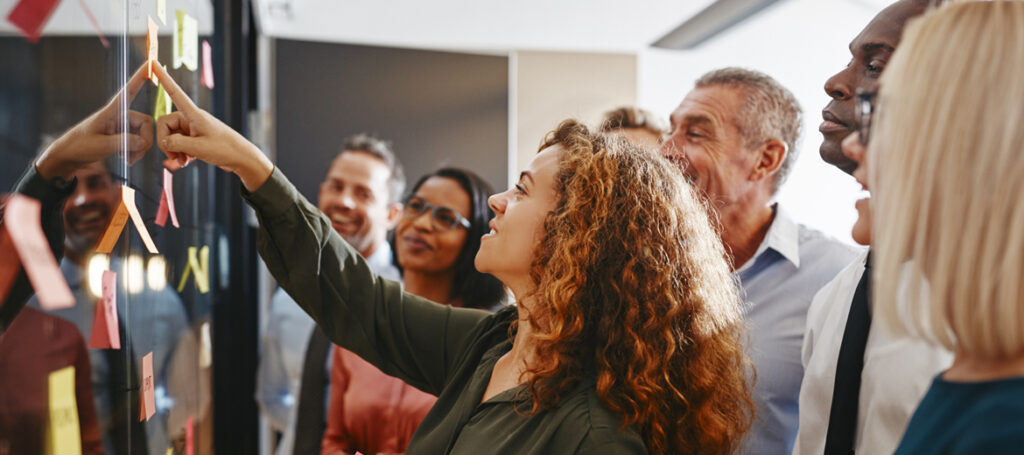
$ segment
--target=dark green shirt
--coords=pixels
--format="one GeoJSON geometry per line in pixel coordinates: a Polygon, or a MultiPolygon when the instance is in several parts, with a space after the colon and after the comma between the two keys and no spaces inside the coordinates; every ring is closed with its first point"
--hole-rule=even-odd
{"type": "Polygon", "coordinates": [[[281,172],[277,169],[255,193],[242,193],[255,210],[260,221],[258,249],[276,280],[314,320],[334,343],[352,351],[385,372],[439,398],[415,433],[408,447],[407,455],[452,453],[457,454],[641,454],[648,453],[638,433],[631,428],[620,430],[622,419],[603,406],[597,398],[593,376],[585,378],[551,410],[528,416],[531,400],[525,389],[507,390],[481,404],[495,361],[511,349],[509,326],[517,317],[515,308],[507,308],[493,315],[483,311],[440,305],[401,291],[401,285],[375,276],[358,253],[337,234],[326,217],[299,194],[281,172]]]}

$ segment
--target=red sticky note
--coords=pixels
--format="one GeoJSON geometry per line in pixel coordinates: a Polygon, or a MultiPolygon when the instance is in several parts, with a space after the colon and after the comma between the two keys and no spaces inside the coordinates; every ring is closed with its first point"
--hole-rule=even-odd
{"type": "Polygon", "coordinates": [[[117,283],[116,272],[107,270],[102,273],[102,297],[96,309],[89,347],[97,349],[120,349],[119,330],[118,325],[116,299],[116,287],[117,283]]]}
{"type": "Polygon", "coordinates": [[[194,455],[193,432],[193,420],[192,416],[187,417],[186,430],[186,455],[194,455]]]}
{"type": "Polygon", "coordinates": [[[159,83],[156,74],[153,70],[153,65],[158,63],[158,33],[157,35],[158,25],[152,19],[151,17],[147,16],[148,29],[147,38],[147,50],[148,48],[147,59],[148,63],[147,68],[147,73],[149,78],[155,86],[159,83]]]}
{"type": "Polygon", "coordinates": [[[165,226],[168,214],[169,212],[173,226],[179,228],[179,223],[176,214],[173,196],[173,180],[172,173],[164,167],[163,172],[163,189],[157,214],[156,215],[155,223],[161,227],[165,226]]]}
{"type": "Polygon", "coordinates": [[[203,40],[202,45],[202,57],[203,61],[202,82],[207,88],[212,89],[214,88],[214,79],[212,61],[212,53],[211,46],[207,40],[203,40]]]}
{"type": "Polygon", "coordinates": [[[142,362],[142,397],[140,400],[140,422],[144,419],[148,421],[155,413],[155,404],[152,359],[152,351],[143,357],[142,362]]]}
{"type": "MultiPolygon", "coordinates": [[[[20,263],[15,255],[7,255],[0,256],[0,306],[7,296],[20,268],[20,263]]],[[[0,229],[0,251],[13,251],[14,247],[9,235],[5,229],[0,229]]]]}
{"type": "Polygon", "coordinates": [[[68,308],[74,305],[75,300],[60,270],[43,233],[40,222],[41,206],[38,201],[29,197],[15,194],[9,197],[4,210],[4,226],[30,281],[43,308],[48,309],[68,308]]]}
{"type": "Polygon", "coordinates": [[[59,0],[21,0],[10,12],[7,18],[9,22],[16,26],[22,33],[28,41],[35,43],[41,34],[43,28],[60,2],[59,0]]]}
{"type": "Polygon", "coordinates": [[[122,193],[121,200],[96,247],[97,253],[110,253],[124,228],[127,221],[130,217],[147,249],[150,253],[157,254],[159,253],[149,233],[135,204],[135,190],[126,186],[122,186],[122,193]]]}

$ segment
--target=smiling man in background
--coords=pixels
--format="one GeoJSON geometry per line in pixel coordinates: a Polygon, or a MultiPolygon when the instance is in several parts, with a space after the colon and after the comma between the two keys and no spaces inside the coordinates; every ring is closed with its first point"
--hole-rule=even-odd
{"type": "MultiPolygon", "coordinates": [[[[303,454],[319,454],[326,423],[326,411],[330,381],[330,342],[309,316],[280,288],[272,299],[267,326],[261,345],[261,355],[258,374],[257,399],[273,429],[282,434],[276,453],[280,455],[303,454]]],[[[330,220],[334,229],[365,258],[373,271],[383,278],[400,281],[400,273],[393,263],[393,254],[387,239],[387,232],[394,227],[401,214],[400,199],[405,186],[403,169],[387,143],[363,133],[346,139],[341,151],[333,160],[318,193],[318,207],[330,220]]]]}

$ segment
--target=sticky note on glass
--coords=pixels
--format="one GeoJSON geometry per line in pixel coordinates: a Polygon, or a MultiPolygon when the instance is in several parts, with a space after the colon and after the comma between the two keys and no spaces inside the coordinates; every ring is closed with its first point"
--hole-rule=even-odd
{"type": "Polygon", "coordinates": [[[149,252],[155,254],[159,253],[149,233],[135,204],[135,190],[126,186],[122,186],[122,193],[120,202],[96,248],[96,252],[101,253],[110,253],[115,245],[129,218],[131,219],[144,243],[149,252]]]}
{"type": "Polygon", "coordinates": [[[156,0],[156,11],[158,18],[162,24],[166,25],[166,0],[156,0]]]}
{"type": "MultiPolygon", "coordinates": [[[[60,270],[42,230],[40,222],[41,206],[37,200],[20,194],[8,196],[4,212],[4,231],[18,256],[4,254],[3,262],[19,260],[29,279],[43,308],[48,309],[68,308],[74,305],[75,300],[60,270]]],[[[3,269],[2,275],[8,276],[12,267],[9,263],[3,269]]],[[[15,277],[18,265],[13,265],[15,277]]]]}
{"type": "Polygon", "coordinates": [[[211,342],[210,327],[209,322],[204,322],[201,327],[199,362],[200,367],[205,368],[211,366],[212,362],[211,342]]]}
{"type": "Polygon", "coordinates": [[[182,292],[190,274],[194,276],[195,283],[200,292],[204,294],[209,292],[209,246],[203,246],[200,250],[195,247],[188,247],[187,265],[178,286],[177,291],[182,292]]]}
{"type": "Polygon", "coordinates": [[[158,85],[159,83],[156,74],[152,66],[158,64],[158,25],[153,21],[151,17],[147,16],[148,29],[147,38],[147,73],[149,78],[154,85],[158,85]]]}
{"type": "Polygon", "coordinates": [[[190,16],[183,10],[176,10],[176,23],[174,31],[173,44],[173,68],[179,68],[184,64],[190,71],[195,71],[198,66],[198,24],[196,19],[190,16]]]}
{"type": "Polygon", "coordinates": [[[157,120],[161,117],[170,113],[172,109],[173,103],[168,93],[163,88],[162,84],[158,84],[153,116],[154,120],[157,120]]]}
{"type": "Polygon", "coordinates": [[[179,223],[176,214],[173,196],[173,175],[168,169],[163,168],[163,189],[161,193],[161,197],[159,207],[156,216],[155,223],[161,227],[165,226],[168,215],[169,214],[174,227],[179,228],[179,223]]]}
{"type": "Polygon", "coordinates": [[[188,416],[186,424],[186,455],[194,455],[194,449],[193,416],[188,416]]]}
{"type": "Polygon", "coordinates": [[[212,89],[214,88],[214,80],[212,60],[212,50],[211,46],[207,40],[203,40],[202,45],[203,66],[202,73],[202,82],[207,88],[212,89]]]}
{"type": "Polygon", "coordinates": [[[140,400],[140,421],[145,420],[149,420],[155,413],[154,378],[153,380],[152,351],[143,357],[142,362],[142,374],[141,378],[142,382],[142,396],[140,400]]]}
{"type": "Polygon", "coordinates": [[[75,393],[75,369],[72,365],[50,373],[48,377],[48,391],[49,413],[45,438],[46,453],[63,455],[67,454],[76,455],[81,454],[81,441],[75,393]]]}
{"type": "Polygon", "coordinates": [[[98,349],[120,349],[119,330],[117,313],[116,296],[117,277],[116,272],[107,270],[102,273],[102,296],[96,307],[93,326],[90,337],[89,348],[98,349]]]}
{"type": "Polygon", "coordinates": [[[17,27],[25,37],[29,41],[34,43],[38,41],[43,28],[56,8],[60,4],[59,0],[21,0],[10,12],[7,18],[9,22],[17,27]]]}

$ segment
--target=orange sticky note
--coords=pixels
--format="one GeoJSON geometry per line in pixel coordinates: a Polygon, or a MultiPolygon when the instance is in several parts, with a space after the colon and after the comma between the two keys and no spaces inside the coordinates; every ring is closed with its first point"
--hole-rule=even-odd
{"type": "Polygon", "coordinates": [[[140,400],[140,422],[144,419],[148,421],[155,413],[154,383],[152,361],[152,351],[143,357],[142,362],[142,397],[140,400]]]}
{"type": "Polygon", "coordinates": [[[202,57],[203,63],[202,78],[202,82],[207,88],[212,89],[214,88],[214,80],[212,60],[212,51],[211,46],[207,40],[203,40],[202,45],[202,57]]]}
{"type": "Polygon", "coordinates": [[[188,416],[186,424],[186,455],[194,455],[194,447],[193,443],[194,439],[193,432],[193,416],[188,416]]]}
{"type": "Polygon", "coordinates": [[[165,226],[168,214],[169,212],[173,227],[180,228],[176,214],[173,196],[173,180],[172,173],[164,167],[163,172],[163,190],[161,194],[160,203],[156,217],[155,223],[160,226],[165,226]]]}
{"type": "Polygon", "coordinates": [[[124,227],[130,217],[146,247],[149,252],[155,254],[159,253],[141,217],[135,204],[135,190],[126,186],[122,186],[122,194],[120,202],[96,248],[97,253],[110,253],[124,228],[124,227]]]}
{"type": "Polygon", "coordinates": [[[6,19],[20,30],[27,40],[34,43],[38,41],[43,28],[56,8],[59,4],[61,0],[21,0],[10,12],[6,19]]]}
{"type": "Polygon", "coordinates": [[[89,348],[100,349],[120,349],[119,330],[117,315],[116,294],[117,276],[115,272],[107,270],[102,273],[102,298],[97,306],[90,338],[89,348]]]}
{"type": "Polygon", "coordinates": [[[9,197],[4,210],[4,227],[34,289],[41,306],[46,309],[68,308],[74,305],[75,300],[60,270],[43,233],[40,222],[41,206],[38,201],[29,197],[17,194],[9,197]]]}
{"type": "Polygon", "coordinates": [[[147,56],[148,63],[147,70],[148,77],[154,85],[157,85],[159,82],[153,69],[152,65],[158,64],[158,33],[157,35],[158,25],[152,19],[151,17],[147,16],[148,29],[147,38],[147,47],[148,51],[147,56]]]}

